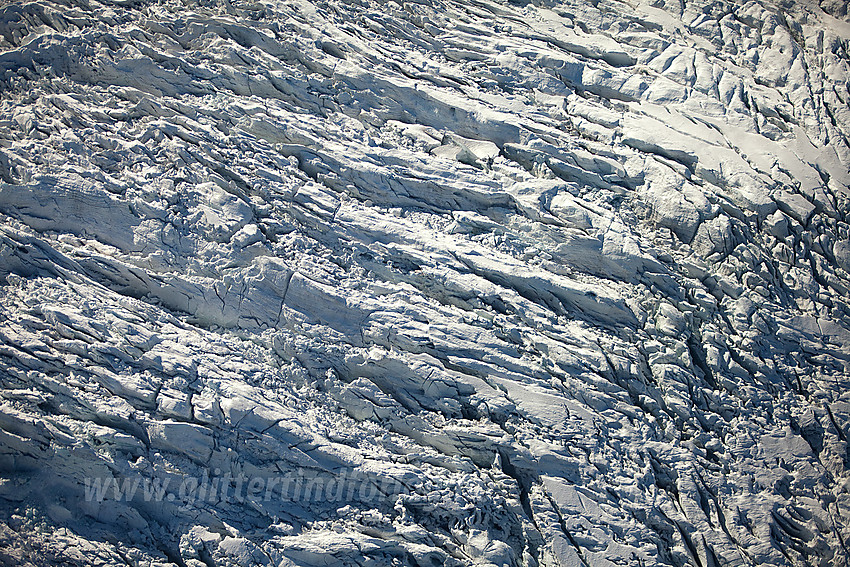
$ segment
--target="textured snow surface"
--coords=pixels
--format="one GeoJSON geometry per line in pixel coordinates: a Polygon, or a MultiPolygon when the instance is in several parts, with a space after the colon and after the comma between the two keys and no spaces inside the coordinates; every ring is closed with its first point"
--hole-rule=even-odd
{"type": "Polygon", "coordinates": [[[0,16],[0,563],[27,565],[516,565],[535,566],[690,565],[847,565],[850,540],[850,137],[850,32],[846,2],[681,0],[450,1],[41,0],[2,2],[0,16]],[[289,498],[280,487],[254,497],[205,496],[184,489],[186,479],[223,485],[283,478],[307,482],[328,492],[289,498]],[[158,497],[107,490],[92,498],[91,482],[165,487],[158,497]]]}

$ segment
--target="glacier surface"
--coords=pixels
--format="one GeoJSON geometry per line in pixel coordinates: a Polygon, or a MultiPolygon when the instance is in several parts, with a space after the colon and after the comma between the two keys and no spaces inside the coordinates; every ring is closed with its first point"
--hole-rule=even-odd
{"type": "Polygon", "coordinates": [[[841,0],[415,0],[40,0],[3,2],[0,18],[0,563],[20,565],[244,566],[373,565],[614,566],[849,565],[850,512],[850,19],[841,0]]]}

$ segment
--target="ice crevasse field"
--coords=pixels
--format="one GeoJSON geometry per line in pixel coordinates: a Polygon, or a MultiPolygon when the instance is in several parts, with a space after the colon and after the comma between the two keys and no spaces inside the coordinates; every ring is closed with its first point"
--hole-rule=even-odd
{"type": "Polygon", "coordinates": [[[850,14],[842,0],[397,0],[5,0],[0,3],[0,564],[27,566],[510,566],[537,567],[686,566],[848,566],[850,555],[850,14]]]}

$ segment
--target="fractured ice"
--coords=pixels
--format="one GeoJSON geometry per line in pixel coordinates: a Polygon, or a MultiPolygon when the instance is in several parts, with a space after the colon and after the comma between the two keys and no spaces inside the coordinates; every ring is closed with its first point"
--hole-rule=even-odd
{"type": "Polygon", "coordinates": [[[847,565],[850,534],[850,24],[845,3],[829,0],[638,0],[312,0],[17,0],[0,9],[0,563],[23,565],[517,565],[528,566],[695,565],[847,565]]]}

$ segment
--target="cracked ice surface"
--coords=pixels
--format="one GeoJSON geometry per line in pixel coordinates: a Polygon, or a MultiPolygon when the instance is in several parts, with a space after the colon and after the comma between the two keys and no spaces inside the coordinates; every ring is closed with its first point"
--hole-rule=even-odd
{"type": "Polygon", "coordinates": [[[850,227],[848,219],[850,172],[850,25],[842,2],[583,1],[158,1],[40,0],[3,3],[0,20],[0,562],[14,564],[223,566],[228,565],[847,565],[850,530],[850,227]],[[281,484],[266,498],[235,498],[177,489],[188,479],[214,479],[219,485],[284,478],[328,489],[322,498],[287,498],[281,484]],[[167,487],[159,496],[87,493],[92,481],[167,487]]]}

